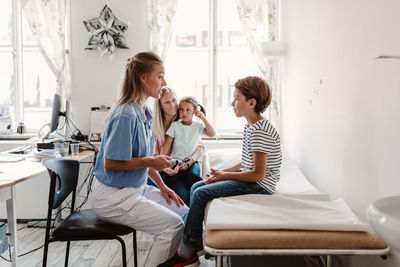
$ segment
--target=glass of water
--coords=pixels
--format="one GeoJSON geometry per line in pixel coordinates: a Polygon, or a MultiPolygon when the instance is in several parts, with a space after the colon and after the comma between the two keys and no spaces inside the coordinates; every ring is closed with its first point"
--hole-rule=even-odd
{"type": "Polygon", "coordinates": [[[77,158],[79,153],[79,143],[74,143],[70,144],[71,151],[71,155],[73,158],[77,158]]]}

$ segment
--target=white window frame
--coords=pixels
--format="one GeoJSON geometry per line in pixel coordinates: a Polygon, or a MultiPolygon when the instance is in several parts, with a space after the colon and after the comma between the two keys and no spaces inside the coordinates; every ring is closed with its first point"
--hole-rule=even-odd
{"type": "MultiPolygon", "coordinates": [[[[33,44],[24,44],[23,36],[24,32],[23,25],[23,8],[20,0],[5,0],[7,1],[11,1],[11,29],[12,33],[11,44],[1,45],[2,51],[4,53],[11,53],[13,65],[9,67],[13,69],[12,76],[13,74],[12,81],[14,85],[14,94],[15,98],[11,105],[14,111],[10,114],[12,119],[12,132],[15,132],[19,123],[25,121],[26,116],[25,112],[30,112],[30,107],[25,106],[25,102],[24,72],[24,53],[29,52],[40,53],[40,47],[37,43],[33,44]]],[[[66,35],[70,32],[69,24],[70,18],[70,6],[67,0],[67,12],[66,17],[67,24],[66,35]]],[[[42,126],[37,124],[37,127],[28,126],[28,132],[33,133],[42,126]]],[[[69,35],[65,38],[69,42],[70,40],[69,35]]],[[[70,50],[66,49],[67,53],[70,50]]]]}
{"type": "MultiPolygon", "coordinates": [[[[209,57],[209,71],[208,94],[210,103],[208,108],[210,109],[212,115],[211,118],[211,124],[216,125],[217,118],[218,100],[218,90],[215,88],[218,88],[218,56],[219,52],[218,37],[219,32],[218,25],[218,8],[219,0],[209,0],[209,37],[208,41],[209,57]]],[[[226,139],[224,138],[233,139],[242,138],[243,133],[231,132],[225,132],[223,133],[217,133],[217,136],[215,138],[211,138],[203,137],[203,139],[226,139]]],[[[280,1],[278,1],[278,10],[277,19],[280,20],[280,1]]],[[[278,79],[278,83],[277,86],[279,86],[279,65],[276,79],[278,79]]],[[[277,36],[278,39],[279,31],[279,25],[278,27],[277,36]]]]}
{"type": "MultiPolygon", "coordinates": [[[[209,72],[210,70],[209,77],[209,88],[213,89],[218,88],[217,74],[218,54],[218,25],[217,23],[218,19],[217,14],[218,0],[209,0],[209,45],[209,65],[210,63],[209,72]]],[[[218,90],[212,90],[211,105],[210,105],[212,113],[212,122],[214,126],[217,120],[216,114],[217,108],[217,98],[218,90]]]]}
{"type": "Polygon", "coordinates": [[[14,66],[15,102],[15,120],[14,125],[24,120],[24,102],[23,104],[24,99],[23,70],[23,55],[22,32],[22,10],[20,1],[11,0],[12,2],[12,27],[13,33],[12,46],[12,50],[14,66]]]}

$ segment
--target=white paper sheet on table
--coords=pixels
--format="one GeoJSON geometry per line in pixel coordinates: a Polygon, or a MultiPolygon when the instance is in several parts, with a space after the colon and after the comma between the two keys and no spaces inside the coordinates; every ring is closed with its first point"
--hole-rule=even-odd
{"type": "Polygon", "coordinates": [[[369,229],[368,225],[360,221],[342,199],[336,199],[332,200],[327,194],[286,194],[264,195],[254,195],[245,195],[216,199],[212,202],[208,212],[206,225],[207,229],[281,229],[314,230],[349,231],[366,231],[369,229]]]}
{"type": "Polygon", "coordinates": [[[280,173],[280,180],[277,184],[276,192],[286,194],[321,194],[322,192],[316,189],[306,178],[301,172],[294,162],[285,158],[282,162],[280,173]]]}
{"type": "MultiPolygon", "coordinates": [[[[212,203],[208,211],[206,225],[207,229],[279,229],[353,231],[365,231],[369,230],[368,224],[361,222],[344,201],[343,199],[333,199],[328,195],[314,187],[301,172],[293,161],[283,158],[281,170],[281,178],[277,185],[276,194],[271,196],[261,195],[247,195],[216,199],[212,203]]],[[[210,164],[213,168],[222,169],[229,166],[224,165],[227,160],[231,166],[235,162],[240,162],[240,151],[227,149],[225,150],[217,150],[209,151],[210,160],[210,164]]]]}

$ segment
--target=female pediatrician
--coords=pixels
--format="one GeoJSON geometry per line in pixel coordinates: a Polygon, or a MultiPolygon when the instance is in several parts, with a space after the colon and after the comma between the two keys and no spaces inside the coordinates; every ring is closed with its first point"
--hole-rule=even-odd
{"type": "Polygon", "coordinates": [[[121,96],[117,103],[112,110],[104,133],[94,171],[96,179],[92,188],[93,192],[91,199],[93,208],[97,216],[103,220],[110,222],[126,225],[138,230],[154,235],[154,240],[147,266],[155,266],[171,257],[175,252],[179,244],[183,229],[184,222],[188,209],[174,192],[163,183],[158,171],[172,167],[168,156],[153,156],[155,140],[152,130],[152,114],[150,110],[144,103],[148,97],[158,98],[161,92],[162,87],[166,85],[164,78],[164,69],[161,59],[156,55],[150,52],[142,52],[129,59],[126,67],[121,96]],[[147,176],[151,178],[158,188],[146,185],[147,176]]]}

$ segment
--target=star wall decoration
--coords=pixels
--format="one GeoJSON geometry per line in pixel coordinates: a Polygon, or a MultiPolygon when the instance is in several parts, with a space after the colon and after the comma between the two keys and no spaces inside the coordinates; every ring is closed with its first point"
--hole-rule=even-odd
{"type": "Polygon", "coordinates": [[[126,44],[125,39],[123,35],[127,29],[128,25],[118,19],[112,12],[106,4],[100,13],[99,17],[94,18],[83,22],[90,35],[88,45],[84,50],[93,50],[98,49],[103,57],[103,55],[107,54],[111,60],[113,54],[117,48],[124,49],[129,49],[126,44]]]}

